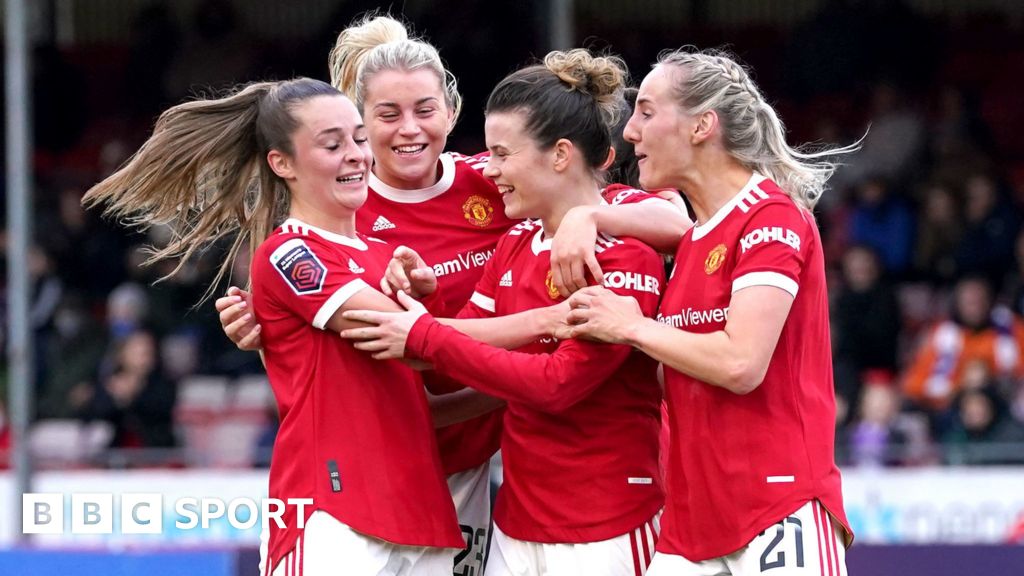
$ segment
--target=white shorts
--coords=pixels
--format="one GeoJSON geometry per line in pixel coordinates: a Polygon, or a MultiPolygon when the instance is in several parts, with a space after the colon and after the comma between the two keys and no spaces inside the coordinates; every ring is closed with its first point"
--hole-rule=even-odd
{"type": "Polygon", "coordinates": [[[515,539],[505,535],[495,524],[487,568],[487,576],[644,576],[652,557],[660,528],[660,512],[635,530],[607,540],[589,543],[562,544],[535,543],[515,539]]]}
{"type": "MultiPolygon", "coordinates": [[[[416,547],[397,545],[356,532],[324,511],[317,510],[311,515],[293,550],[278,562],[269,576],[450,576],[456,550],[451,548],[416,547]]],[[[261,547],[261,575],[264,574],[266,560],[265,543],[261,547]]]]}
{"type": "Polygon", "coordinates": [[[694,563],[680,555],[657,553],[646,576],[717,576],[721,575],[748,576],[765,574],[769,576],[847,576],[845,557],[845,529],[831,517],[824,507],[817,500],[807,503],[793,514],[762,532],[745,547],[729,555],[694,563]]]}
{"type": "Polygon", "coordinates": [[[452,496],[461,530],[468,546],[455,555],[453,576],[481,576],[486,562],[486,554],[491,512],[490,503],[490,464],[486,462],[479,467],[450,475],[446,479],[452,496]]]}

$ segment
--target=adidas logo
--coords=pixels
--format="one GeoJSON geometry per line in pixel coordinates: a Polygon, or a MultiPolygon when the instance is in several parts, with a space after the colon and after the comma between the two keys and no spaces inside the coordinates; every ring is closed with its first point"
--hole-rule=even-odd
{"type": "Polygon", "coordinates": [[[359,266],[354,260],[350,258],[348,264],[349,268],[351,272],[356,274],[365,272],[365,269],[359,266]]]}
{"type": "Polygon", "coordinates": [[[512,287],[512,273],[509,269],[501,278],[499,282],[499,286],[504,287],[512,287]]]}
{"type": "Polygon", "coordinates": [[[384,230],[391,229],[395,229],[396,225],[391,222],[384,216],[380,215],[373,224],[372,229],[373,232],[378,232],[384,230]]]}

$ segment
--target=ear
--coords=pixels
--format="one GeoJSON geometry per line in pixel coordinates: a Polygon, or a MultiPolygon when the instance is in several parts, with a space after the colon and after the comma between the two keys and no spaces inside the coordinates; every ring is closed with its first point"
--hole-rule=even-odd
{"type": "Polygon", "coordinates": [[[575,148],[572,142],[568,139],[562,138],[557,141],[553,148],[553,154],[554,162],[553,167],[556,172],[563,172],[568,168],[575,148]]]}
{"type": "Polygon", "coordinates": [[[279,177],[285,180],[293,178],[293,169],[291,157],[278,150],[271,150],[267,155],[267,161],[272,171],[279,177]]]}
{"type": "Polygon", "coordinates": [[[454,109],[450,106],[446,105],[447,115],[447,126],[448,126],[446,134],[449,136],[455,127],[455,113],[454,109]]]}
{"type": "Polygon", "coordinates": [[[701,144],[710,138],[714,133],[718,131],[719,121],[717,114],[714,110],[708,110],[700,115],[697,119],[691,135],[691,144],[696,145],[701,144]]]}
{"type": "Polygon", "coordinates": [[[608,154],[605,161],[602,164],[600,168],[601,171],[607,170],[613,165],[616,158],[616,152],[614,146],[610,146],[608,154]]]}

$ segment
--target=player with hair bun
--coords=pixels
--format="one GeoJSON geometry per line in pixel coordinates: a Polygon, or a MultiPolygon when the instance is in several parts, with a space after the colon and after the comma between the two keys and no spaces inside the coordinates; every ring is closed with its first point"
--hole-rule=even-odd
{"type": "MultiPolygon", "coordinates": [[[[602,193],[604,171],[613,157],[611,131],[621,110],[625,71],[620,59],[579,50],[549,53],[542,63],[511,73],[495,87],[487,103],[485,129],[490,157],[483,173],[497,184],[509,218],[535,218],[514,226],[500,241],[471,298],[456,320],[437,320],[403,294],[400,301],[412,310],[404,314],[352,311],[349,318],[379,326],[345,331],[341,336],[361,340],[355,346],[380,358],[409,357],[430,362],[443,377],[507,401],[501,445],[505,479],[498,493],[494,515],[495,528],[487,565],[488,576],[538,574],[594,576],[643,574],[652,556],[663,498],[657,460],[661,394],[654,361],[627,347],[541,337],[510,352],[467,336],[473,324],[565,301],[552,282],[549,260],[552,240],[569,210],[606,203],[602,193]]],[[[597,261],[604,271],[604,284],[615,292],[636,299],[647,314],[654,314],[665,277],[660,256],[651,248],[635,239],[602,234],[596,242],[597,261]]],[[[389,281],[419,294],[430,292],[430,283],[410,276],[423,270],[394,259],[389,267],[389,281]]]]}
{"type": "MultiPolygon", "coordinates": [[[[454,77],[446,70],[435,47],[411,36],[403,23],[386,16],[366,16],[342,31],[328,59],[333,85],[351,97],[364,116],[375,164],[369,177],[369,198],[357,213],[357,230],[395,245],[412,247],[432,270],[441,288],[436,309],[440,316],[455,316],[469,299],[499,238],[517,222],[507,216],[495,184],[482,174],[488,155],[468,156],[443,150],[462,106],[454,77]]],[[[690,222],[669,204],[637,191],[617,189],[608,199],[608,206],[594,206],[574,214],[554,243],[563,255],[547,265],[553,269],[552,282],[568,295],[565,285],[576,279],[576,288],[585,285],[584,275],[587,268],[601,276],[594,249],[598,225],[603,232],[636,236],[662,248],[673,247],[690,222]]],[[[489,460],[500,444],[502,413],[497,411],[437,429],[441,457],[468,548],[456,560],[455,574],[482,571],[490,517],[489,460]]],[[[565,314],[533,310],[498,324],[477,324],[471,336],[514,347],[549,333],[565,314]]],[[[259,348],[259,332],[242,291],[234,288],[216,303],[226,334],[243,349],[259,348]]]]}
{"type": "Polygon", "coordinates": [[[565,335],[630,345],[663,363],[671,435],[666,484],[667,497],[661,537],[648,576],[845,574],[845,548],[853,538],[844,512],[840,473],[834,461],[835,402],[829,341],[828,304],[821,240],[811,212],[835,166],[828,156],[852,152],[857,145],[809,153],[788,146],[783,125],[745,69],[726,53],[680,50],[663,54],[640,86],[636,109],[623,134],[635,145],[642,185],[653,188],[670,187],[682,190],[695,210],[696,223],[679,244],[674,270],[655,321],[631,301],[602,288],[588,288],[573,294],[565,335]]]}
{"type": "Polygon", "coordinates": [[[336,336],[339,330],[356,325],[340,316],[348,308],[394,310],[400,307],[375,288],[392,254],[386,245],[356,232],[356,211],[366,199],[371,158],[362,121],[353,103],[329,84],[317,80],[301,79],[283,82],[251,84],[221,99],[187,102],[162,113],[151,136],[124,167],[92,188],[83,199],[88,206],[106,204],[105,214],[143,227],[170,223],[171,241],[151,259],[180,258],[178,269],[197,252],[229,234],[238,232],[217,276],[223,275],[244,243],[256,244],[251,269],[254,310],[263,327],[264,360],[281,419],[270,470],[269,497],[280,500],[309,499],[312,505],[285,507],[282,526],[269,521],[269,548],[260,569],[264,574],[322,576],[344,573],[359,576],[448,576],[453,557],[463,541],[442,472],[421,376],[400,362],[375,362],[336,336]]]}

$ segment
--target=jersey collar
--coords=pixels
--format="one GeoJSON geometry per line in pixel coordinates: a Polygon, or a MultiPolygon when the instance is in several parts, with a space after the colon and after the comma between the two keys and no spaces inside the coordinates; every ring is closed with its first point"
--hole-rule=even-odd
{"type": "Polygon", "coordinates": [[[286,230],[305,234],[312,231],[326,240],[352,248],[365,252],[368,248],[365,242],[358,237],[349,237],[322,229],[305,223],[295,218],[289,218],[280,226],[286,230]]]}
{"type": "Polygon", "coordinates": [[[386,184],[371,172],[369,178],[369,187],[371,191],[391,201],[398,203],[409,204],[425,202],[446,192],[454,184],[456,170],[454,158],[448,153],[442,153],[439,158],[441,166],[441,177],[435,184],[427,188],[412,190],[406,190],[395,188],[386,184]]]}
{"type": "Polygon", "coordinates": [[[742,189],[738,192],[706,222],[702,224],[693,226],[692,240],[698,240],[710,233],[715,227],[723,221],[742,200],[752,193],[757,186],[767,178],[755,171],[742,189]]]}

